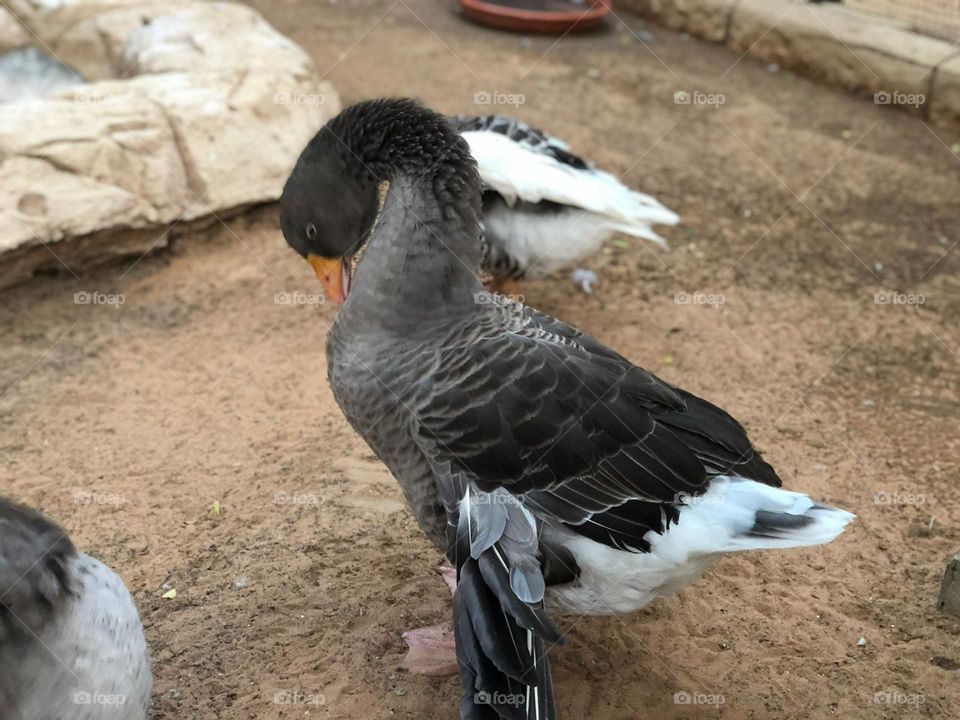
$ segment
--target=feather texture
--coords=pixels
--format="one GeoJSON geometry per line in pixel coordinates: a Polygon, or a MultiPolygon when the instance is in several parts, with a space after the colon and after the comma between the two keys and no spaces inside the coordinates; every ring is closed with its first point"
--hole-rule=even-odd
{"type": "Polygon", "coordinates": [[[0,641],[16,636],[39,632],[61,612],[73,591],[67,566],[76,558],[77,553],[67,533],[36,511],[0,497],[0,641]]]}
{"type": "MultiPolygon", "coordinates": [[[[375,156],[378,174],[390,183],[380,220],[369,234],[346,301],[328,335],[327,358],[331,388],[346,417],[398,479],[419,523],[459,570],[453,619],[463,688],[461,717],[553,720],[556,716],[546,650],[562,638],[546,607],[572,612],[628,612],[689,583],[724,551],[827,542],[840,533],[852,516],[780,489],[780,479],[752,445],[743,427],[723,410],[665,382],[570,325],[501,296],[487,294],[479,281],[478,172],[447,125],[439,128],[436,114],[407,100],[356,105],[330,123],[339,128],[337,158],[375,156]],[[429,143],[429,157],[444,159],[434,169],[415,149],[429,143]]],[[[634,221],[628,201],[644,204],[663,222],[676,217],[640,196],[612,193],[613,181],[576,160],[563,145],[531,129],[492,121],[479,147],[530,160],[516,185],[501,166],[484,181],[518,203],[542,203],[550,191],[580,202],[581,211],[634,221]]],[[[325,196],[307,198],[324,218],[346,212],[325,196]]],[[[329,135],[320,134],[314,157],[329,157],[329,135]]],[[[307,197],[310,189],[291,180],[283,192],[307,197]]]]}
{"type": "Polygon", "coordinates": [[[499,278],[546,274],[581,261],[598,251],[606,239],[617,233],[643,238],[666,248],[666,242],[653,229],[653,225],[675,225],[679,217],[651,196],[631,190],[611,174],[597,169],[570,151],[567,144],[515,119],[501,116],[470,117],[463,116],[450,119],[451,124],[467,142],[474,157],[485,189],[484,220],[486,243],[485,268],[499,278]]]}
{"type": "Polygon", "coordinates": [[[120,578],[98,560],[76,551],[66,532],[37,511],[0,497],[0,716],[5,720],[49,720],[64,718],[79,720],[146,720],[152,682],[147,646],[135,604],[120,578]]]}

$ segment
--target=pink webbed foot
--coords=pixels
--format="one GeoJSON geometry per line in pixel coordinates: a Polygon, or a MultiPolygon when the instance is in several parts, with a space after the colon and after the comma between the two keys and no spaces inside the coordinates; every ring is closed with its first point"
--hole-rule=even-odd
{"type": "Polygon", "coordinates": [[[402,665],[411,672],[431,676],[446,676],[456,674],[458,669],[453,628],[451,622],[404,632],[402,636],[409,649],[402,665]]]}
{"type": "MultiPolygon", "coordinates": [[[[451,622],[404,632],[402,636],[409,649],[402,664],[411,672],[431,676],[446,676],[456,674],[458,670],[454,635],[451,622]]],[[[439,567],[443,579],[453,595],[457,585],[456,569],[444,564],[439,567]]]]}

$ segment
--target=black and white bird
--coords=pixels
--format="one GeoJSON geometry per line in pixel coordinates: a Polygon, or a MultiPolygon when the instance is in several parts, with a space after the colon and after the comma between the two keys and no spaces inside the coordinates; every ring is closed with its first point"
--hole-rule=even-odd
{"type": "Polygon", "coordinates": [[[105,564],[76,550],[66,532],[37,511],[0,496],[0,719],[12,720],[146,720],[152,684],[148,650],[137,608],[122,580],[105,564]]]}
{"type": "MultiPolygon", "coordinates": [[[[507,281],[541,277],[575,266],[598,252],[608,239],[618,234],[646,239],[664,248],[667,244],[653,229],[653,225],[675,225],[679,219],[677,214],[665,207],[652,196],[633,191],[611,174],[597,169],[570,151],[566,143],[512,117],[492,116],[456,116],[448,119],[466,141],[477,164],[482,184],[482,201],[485,244],[484,269],[492,275],[497,287],[504,287],[507,281]]],[[[588,293],[596,277],[592,271],[576,268],[573,281],[588,293]]]]}
{"type": "Polygon", "coordinates": [[[854,516],[780,487],[780,478],[753,447],[743,427],[723,410],[652,375],[593,338],[548,315],[483,289],[480,279],[481,182],[466,142],[441,116],[410,100],[377,100],[355,104],[330,121],[308,144],[285,186],[281,200],[281,225],[288,244],[311,263],[331,299],[344,302],[327,337],[327,363],[332,390],[347,419],[397,478],[420,526],[457,569],[453,627],[463,691],[462,718],[556,718],[547,649],[563,640],[548,612],[598,614],[629,613],[688,584],[725,553],[744,550],[801,547],[830,542],[854,516]]]}

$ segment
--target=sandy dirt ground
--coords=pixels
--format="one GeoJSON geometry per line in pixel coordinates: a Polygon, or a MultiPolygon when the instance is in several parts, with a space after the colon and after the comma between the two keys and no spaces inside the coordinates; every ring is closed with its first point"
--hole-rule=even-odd
{"type": "MultiPolygon", "coordinates": [[[[495,33],[469,25],[434,0],[263,2],[253,4],[311,53],[348,102],[379,95],[413,95],[446,112],[513,112],[569,140],[574,148],[679,211],[684,225],[670,230],[671,252],[632,242],[612,247],[589,264],[603,278],[594,296],[576,293],[566,276],[527,284],[527,301],[580,326],[660,375],[723,405],[740,418],[789,485],[858,513],[858,520],[836,543],[819,549],[729,557],[684,592],[628,618],[563,620],[569,643],[552,654],[559,705],[565,718],[779,718],[960,718],[960,620],[941,615],[935,606],[944,564],[960,547],[958,492],[960,303],[958,137],[907,116],[623,16],[598,33],[562,39],[495,33]],[[676,91],[724,94],[722,106],[673,103],[676,91]],[[509,102],[519,105],[477,105],[477,92],[509,102]]],[[[80,276],[42,277],[0,295],[0,488],[63,522],[77,542],[121,572],[143,611],[156,676],[153,719],[336,718],[454,718],[458,680],[414,677],[402,670],[402,630],[447,619],[451,600],[436,570],[438,555],[417,530],[393,480],[345,423],[327,386],[323,341],[335,309],[309,302],[321,291],[309,270],[283,243],[272,206],[201,231],[177,232],[173,248],[80,276]],[[123,304],[76,304],[77,292],[123,295],[123,304]],[[277,293],[301,293],[296,304],[277,302],[277,293]]],[[[256,143],[238,163],[258,161],[256,143]]]]}

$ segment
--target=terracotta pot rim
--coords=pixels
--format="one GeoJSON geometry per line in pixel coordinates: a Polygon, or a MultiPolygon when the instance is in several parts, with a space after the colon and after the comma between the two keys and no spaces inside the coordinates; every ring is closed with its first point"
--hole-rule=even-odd
{"type": "Polygon", "coordinates": [[[461,4],[474,18],[486,21],[495,25],[505,21],[513,26],[528,25],[530,30],[544,29],[544,25],[564,25],[571,27],[583,23],[594,24],[611,12],[611,0],[593,0],[589,8],[584,11],[579,10],[563,11],[540,11],[509,7],[482,0],[461,0],[461,4]]]}

